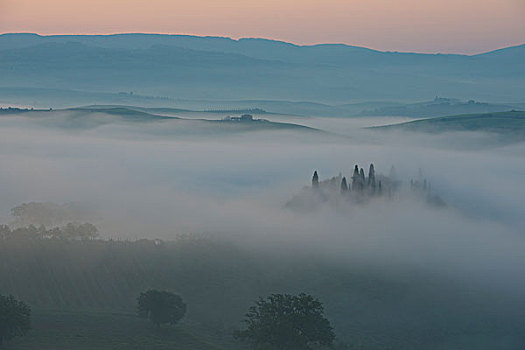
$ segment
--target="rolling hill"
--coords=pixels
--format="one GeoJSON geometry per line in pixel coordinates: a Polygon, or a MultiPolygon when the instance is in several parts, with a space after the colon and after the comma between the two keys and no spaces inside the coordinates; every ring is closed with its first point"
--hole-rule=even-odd
{"type": "MultiPolygon", "coordinates": [[[[0,117],[16,117],[34,124],[47,127],[80,131],[93,129],[107,125],[136,126],[141,125],[150,127],[145,129],[141,127],[140,132],[150,132],[160,136],[199,136],[224,135],[250,132],[273,131],[293,131],[303,133],[310,133],[329,134],[321,130],[297,124],[277,122],[273,122],[265,119],[235,117],[231,118],[215,119],[193,118],[188,119],[169,115],[160,115],[181,112],[192,112],[187,110],[157,109],[150,109],[137,107],[119,106],[88,106],[56,110],[4,109],[0,110],[0,117]],[[160,114],[153,114],[154,110],[160,114]]],[[[220,116],[226,112],[207,113],[220,116]]],[[[206,114],[203,112],[193,112],[193,114],[206,114]]]]}
{"type": "Polygon", "coordinates": [[[371,109],[364,110],[359,114],[366,116],[396,116],[419,117],[430,117],[465,114],[499,112],[511,110],[514,107],[510,105],[479,102],[474,100],[464,101],[454,99],[437,97],[432,101],[426,101],[417,103],[392,106],[387,106],[371,109]]]}
{"type": "Polygon", "coordinates": [[[376,130],[402,130],[416,132],[434,133],[451,132],[482,132],[493,133],[503,137],[510,141],[521,141],[525,140],[525,111],[513,111],[492,113],[458,115],[425,119],[417,120],[398,124],[376,127],[372,128],[376,130]]]}

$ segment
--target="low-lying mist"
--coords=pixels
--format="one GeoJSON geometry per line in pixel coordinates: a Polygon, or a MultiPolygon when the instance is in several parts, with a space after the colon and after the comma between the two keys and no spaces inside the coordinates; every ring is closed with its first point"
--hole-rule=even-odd
{"type": "Polygon", "coordinates": [[[460,281],[470,288],[479,288],[524,302],[525,282],[520,278],[525,261],[524,203],[525,189],[523,185],[525,144],[486,146],[487,135],[469,133],[432,135],[371,132],[360,127],[382,124],[386,119],[337,120],[336,131],[330,119],[304,118],[304,124],[340,135],[295,131],[262,131],[209,134],[171,132],[170,122],[137,124],[122,122],[75,129],[62,128],[43,119],[5,116],[0,119],[0,163],[1,223],[10,222],[9,209],[24,202],[74,203],[88,209],[86,220],[97,225],[105,237],[124,239],[155,238],[170,240],[181,234],[206,234],[220,239],[224,238],[263,254],[311,256],[342,265],[361,264],[383,271],[424,271],[460,281]],[[394,164],[405,187],[409,180],[418,176],[419,168],[432,184],[434,190],[448,205],[443,208],[434,208],[411,196],[400,196],[336,209],[326,206],[307,213],[286,209],[283,204],[309,183],[313,172],[317,170],[322,180],[341,173],[349,178],[355,163],[365,168],[373,162],[377,172],[386,174],[394,164]]]}

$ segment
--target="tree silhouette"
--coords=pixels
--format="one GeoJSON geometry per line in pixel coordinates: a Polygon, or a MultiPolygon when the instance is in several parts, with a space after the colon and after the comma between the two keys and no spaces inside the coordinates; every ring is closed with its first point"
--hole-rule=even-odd
{"type": "Polygon", "coordinates": [[[358,189],[359,177],[359,170],[358,165],[355,165],[353,174],[352,179],[352,190],[354,190],[358,189]]]}
{"type": "Polygon", "coordinates": [[[335,336],[329,321],[323,315],[324,311],[322,303],[308,294],[302,293],[297,296],[277,294],[273,294],[266,299],[260,298],[249,310],[244,321],[248,328],[235,334],[239,339],[249,341],[255,349],[282,350],[304,350],[326,346],[332,346],[335,336]]]}
{"type": "Polygon", "coordinates": [[[312,179],[312,187],[314,188],[318,188],[319,186],[319,179],[317,171],[314,171],[314,173],[312,179]]]}
{"type": "Polygon", "coordinates": [[[371,187],[372,191],[375,191],[376,184],[375,173],[374,165],[370,163],[369,172],[367,187],[371,187]]]}
{"type": "Polygon", "coordinates": [[[343,193],[343,194],[347,192],[348,191],[348,187],[346,179],[346,177],[343,177],[341,183],[341,193],[343,193]]]}
{"type": "Polygon", "coordinates": [[[365,177],[364,170],[365,169],[361,168],[359,174],[359,189],[362,190],[363,190],[365,183],[365,177]]]}
{"type": "Polygon", "coordinates": [[[186,311],[186,305],[180,296],[170,292],[154,290],[149,290],[142,293],[138,298],[138,316],[142,318],[147,318],[159,328],[161,324],[165,324],[168,323],[174,325],[181,319],[182,319],[186,311]]]}
{"type": "Polygon", "coordinates": [[[8,341],[17,336],[25,335],[30,329],[30,317],[31,311],[30,307],[23,302],[16,299],[12,296],[4,296],[0,295],[0,348],[5,341],[8,341]]]}

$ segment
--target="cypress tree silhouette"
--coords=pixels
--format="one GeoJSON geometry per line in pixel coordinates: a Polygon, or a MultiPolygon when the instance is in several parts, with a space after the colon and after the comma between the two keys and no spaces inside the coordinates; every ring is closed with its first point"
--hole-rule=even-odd
{"type": "Polygon", "coordinates": [[[318,188],[319,186],[319,179],[317,171],[314,171],[314,173],[312,179],[312,187],[314,188],[318,188]]]}
{"type": "Polygon", "coordinates": [[[372,164],[370,164],[369,170],[368,181],[367,186],[370,187],[375,190],[376,183],[375,176],[375,172],[374,165],[372,164]]]}
{"type": "Polygon", "coordinates": [[[364,170],[365,169],[361,168],[359,174],[359,178],[360,178],[359,182],[359,186],[360,190],[362,190],[364,189],[365,181],[365,175],[364,170]]]}
{"type": "Polygon", "coordinates": [[[358,185],[357,185],[359,181],[359,172],[358,165],[355,165],[355,166],[352,178],[352,190],[354,190],[354,191],[358,189],[358,185]]]}
{"type": "Polygon", "coordinates": [[[346,177],[343,177],[341,183],[341,193],[344,194],[348,191],[348,187],[346,179],[346,177]]]}

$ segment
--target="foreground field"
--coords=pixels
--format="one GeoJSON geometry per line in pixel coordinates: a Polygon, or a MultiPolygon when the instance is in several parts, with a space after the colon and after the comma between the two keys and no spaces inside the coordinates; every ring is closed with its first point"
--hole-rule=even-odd
{"type": "Polygon", "coordinates": [[[295,252],[293,257],[276,249],[270,255],[216,240],[196,237],[182,237],[173,243],[147,240],[132,242],[101,241],[77,241],[16,237],[0,240],[0,254],[4,262],[0,266],[0,294],[13,294],[33,307],[33,331],[10,344],[10,350],[29,349],[232,349],[240,345],[232,337],[232,331],[242,326],[243,315],[258,297],[276,293],[310,293],[325,303],[326,316],[332,322],[339,342],[346,343],[349,349],[479,349],[483,348],[518,349],[523,345],[523,311],[520,300],[501,300],[493,292],[470,289],[456,281],[435,274],[414,270],[387,269],[383,271],[348,260],[348,264],[337,266],[310,252],[295,252]],[[181,324],[157,334],[150,322],[135,317],[136,299],[140,292],[150,288],[169,290],[181,295],[189,308],[181,324]]]}
{"type": "Polygon", "coordinates": [[[137,349],[160,350],[169,349],[192,350],[207,350],[230,349],[238,348],[238,344],[233,340],[230,333],[226,332],[222,333],[216,332],[212,333],[199,327],[183,324],[158,330],[146,320],[137,318],[134,314],[126,313],[95,312],[85,311],[57,311],[33,310],[33,329],[26,337],[16,339],[7,346],[7,350],[31,350],[35,349],[48,350],[54,349],[73,350],[89,350],[93,349],[102,350],[137,349]]]}

